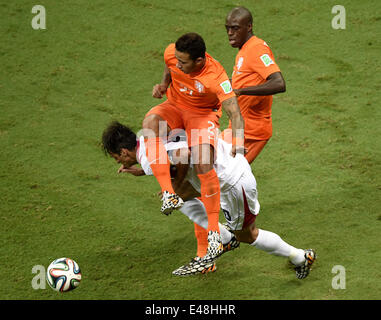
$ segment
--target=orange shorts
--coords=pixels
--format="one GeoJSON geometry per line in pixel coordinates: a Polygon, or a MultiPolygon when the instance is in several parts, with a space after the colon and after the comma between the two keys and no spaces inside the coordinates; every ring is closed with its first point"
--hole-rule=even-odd
{"type": "Polygon", "coordinates": [[[185,107],[178,107],[167,100],[162,103],[152,108],[146,115],[146,117],[153,114],[160,116],[164,120],[166,121],[171,130],[171,131],[181,129],[185,130],[189,147],[202,144],[209,144],[214,147],[218,136],[219,126],[220,110],[214,111],[210,109],[185,107]]]}
{"type": "MultiPolygon", "coordinates": [[[[244,144],[245,150],[245,157],[249,163],[250,164],[253,162],[263,149],[269,140],[270,139],[262,140],[250,139],[245,136],[244,144]]],[[[232,144],[232,131],[230,128],[226,129],[220,134],[220,138],[227,142],[228,143],[232,144]]]]}
{"type": "Polygon", "coordinates": [[[247,150],[247,154],[246,152],[245,157],[249,163],[250,164],[255,160],[262,150],[266,144],[267,144],[268,140],[259,140],[249,139],[245,139],[245,147],[247,150]]]}

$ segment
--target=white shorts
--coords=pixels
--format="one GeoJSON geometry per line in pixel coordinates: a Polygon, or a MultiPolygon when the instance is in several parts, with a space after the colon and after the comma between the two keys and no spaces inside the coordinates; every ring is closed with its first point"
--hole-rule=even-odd
{"type": "MultiPolygon", "coordinates": [[[[259,213],[260,205],[257,199],[256,181],[255,178],[251,171],[245,171],[244,173],[235,185],[229,188],[225,191],[221,192],[221,208],[223,211],[229,227],[233,230],[240,230],[255,221],[255,217],[259,213]]],[[[208,224],[208,220],[204,204],[199,199],[195,198],[185,202],[185,203],[180,209],[181,212],[187,216],[192,221],[196,223],[205,229],[207,229],[208,224]]]]}
{"type": "Polygon", "coordinates": [[[256,181],[254,176],[251,171],[246,170],[236,184],[226,191],[221,192],[221,208],[225,216],[228,226],[233,230],[241,230],[255,221],[256,216],[260,210],[260,205],[257,197],[258,195],[256,187],[256,181]]]}

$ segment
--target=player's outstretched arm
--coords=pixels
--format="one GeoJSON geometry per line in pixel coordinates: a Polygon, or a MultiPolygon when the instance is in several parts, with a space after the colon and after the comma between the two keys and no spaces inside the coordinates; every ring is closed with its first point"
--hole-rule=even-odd
{"type": "Polygon", "coordinates": [[[232,155],[234,158],[237,153],[244,154],[244,121],[240,112],[238,102],[236,97],[232,97],[222,102],[222,107],[227,114],[231,122],[232,130],[232,155]]]}
{"type": "Polygon", "coordinates": [[[118,173],[129,173],[135,176],[141,176],[145,175],[145,173],[143,169],[134,165],[128,168],[123,165],[118,169],[118,173]]]}
{"type": "Polygon", "coordinates": [[[286,91],[286,84],[281,72],[276,72],[268,76],[266,80],[263,84],[239,89],[233,89],[237,96],[244,95],[254,95],[259,96],[272,95],[286,91]]]}

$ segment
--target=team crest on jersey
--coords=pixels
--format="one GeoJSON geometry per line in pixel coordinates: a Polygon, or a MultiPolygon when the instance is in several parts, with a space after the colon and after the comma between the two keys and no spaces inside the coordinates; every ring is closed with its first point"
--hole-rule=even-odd
{"type": "Polygon", "coordinates": [[[272,64],[274,64],[273,60],[272,60],[268,54],[263,54],[260,58],[266,67],[267,67],[272,64]]]}
{"type": "Polygon", "coordinates": [[[202,84],[198,81],[196,79],[195,83],[195,87],[198,92],[201,93],[204,91],[204,87],[203,84],[202,84]]]}
{"type": "Polygon", "coordinates": [[[227,94],[233,91],[233,89],[232,88],[229,80],[227,80],[221,83],[220,84],[220,85],[222,88],[225,94],[227,94]]]}
{"type": "Polygon", "coordinates": [[[239,70],[242,66],[244,58],[242,57],[241,56],[238,60],[237,65],[237,70],[239,70]]]}

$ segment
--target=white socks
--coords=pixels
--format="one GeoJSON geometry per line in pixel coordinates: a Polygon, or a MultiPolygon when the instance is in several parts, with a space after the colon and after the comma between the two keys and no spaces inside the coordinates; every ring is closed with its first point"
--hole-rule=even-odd
{"type": "Polygon", "coordinates": [[[221,238],[222,244],[226,244],[232,239],[233,235],[230,231],[229,231],[220,223],[219,222],[219,226],[221,238]]]}
{"type": "MultiPolygon", "coordinates": [[[[305,262],[304,254],[304,250],[295,248],[285,242],[276,234],[269,231],[258,229],[259,231],[257,239],[251,245],[269,253],[269,254],[281,256],[289,258],[292,263],[297,266],[305,262]]],[[[186,202],[179,210],[183,213],[191,220],[207,230],[208,220],[205,208],[203,204],[199,199],[196,198],[186,202]]],[[[220,222],[219,225],[222,244],[227,244],[232,238],[233,234],[226,229],[220,222]]]]}
{"type": "Polygon", "coordinates": [[[295,248],[284,241],[280,238],[280,236],[272,232],[260,229],[258,229],[259,232],[257,238],[251,245],[259,249],[267,252],[270,254],[289,258],[292,263],[297,266],[301,264],[305,261],[304,250],[295,248]]]}

